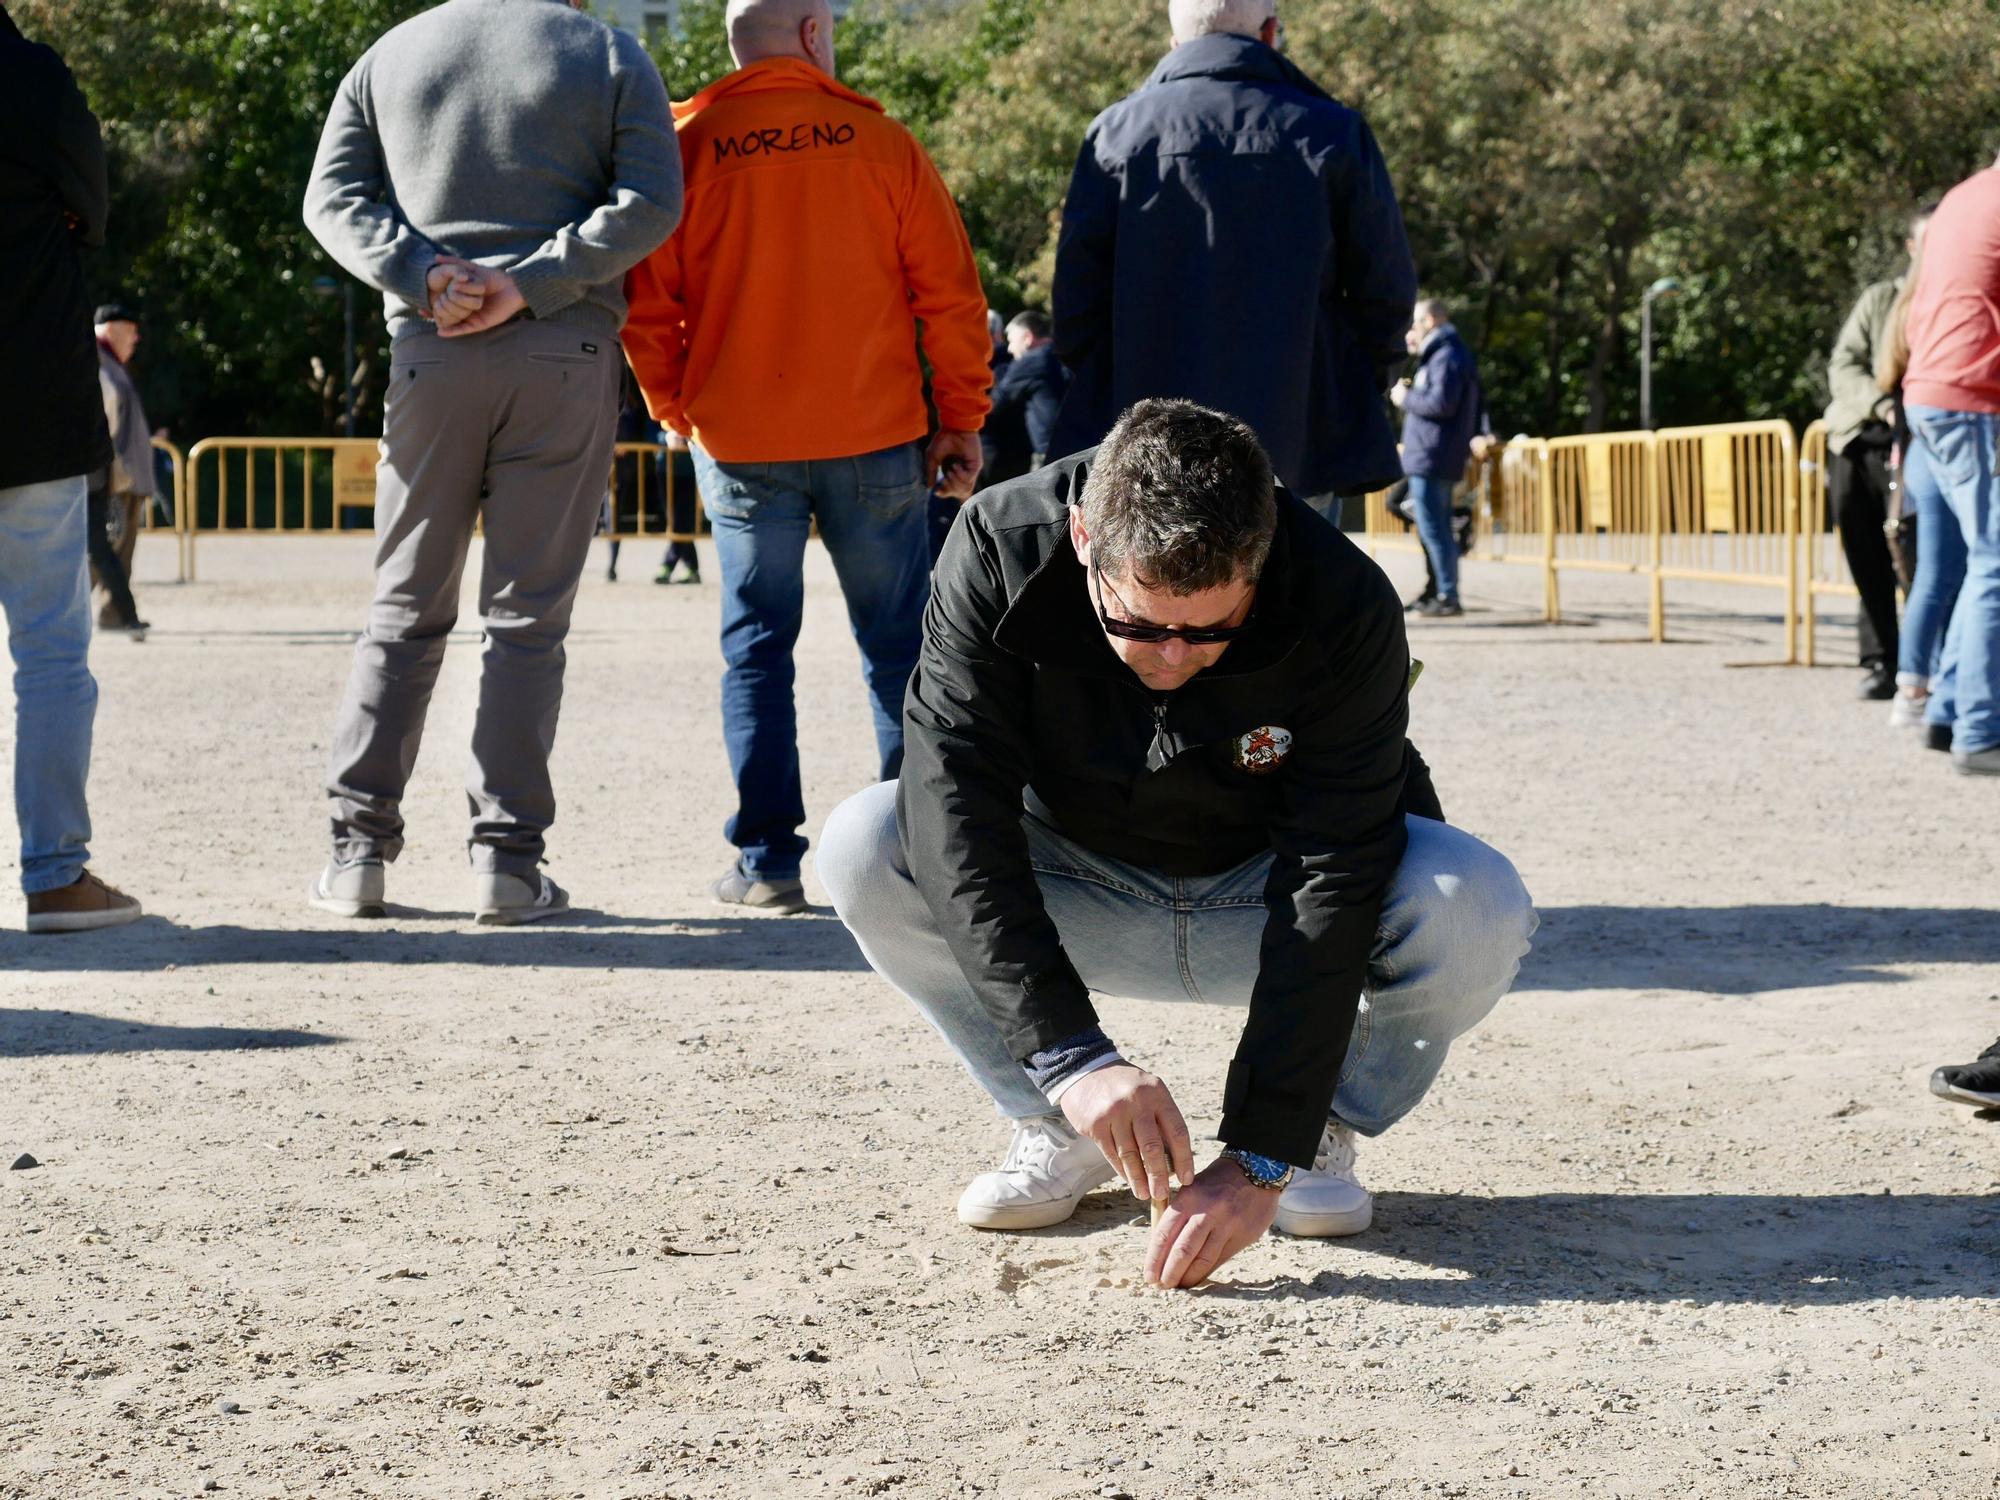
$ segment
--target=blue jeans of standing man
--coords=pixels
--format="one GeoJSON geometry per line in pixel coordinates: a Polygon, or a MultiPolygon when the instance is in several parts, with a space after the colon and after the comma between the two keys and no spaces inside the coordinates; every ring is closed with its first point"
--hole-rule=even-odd
{"type": "Polygon", "coordinates": [[[1899,640],[1898,685],[1918,689],[1939,674],[1944,640],[1965,573],[1967,551],[1964,536],[1950,507],[1925,445],[1914,438],[1906,445],[1901,472],[1902,491],[1916,518],[1916,565],[1905,605],[1899,640]]]}
{"type": "MultiPolygon", "coordinates": [[[[1380,1134],[1416,1106],[1436,1079],[1452,1041],[1482,1020],[1511,986],[1538,922],[1528,894],[1509,860],[1476,839],[1442,823],[1410,817],[1406,852],[1387,893],[1362,999],[1332,1107],[1333,1118],[1366,1136],[1380,1134]]],[[[1096,994],[1246,1006],[1258,975],[1267,910],[1263,893],[1273,857],[1262,853],[1219,875],[1172,877],[1088,850],[1024,812],[1032,869],[1045,906],[1082,981],[1096,994]]],[[[872,967],[918,1006],[1005,1116],[1019,1119],[1050,1113],[1053,1108],[1005,1046],[1000,1030],[978,1001],[910,875],[895,818],[896,785],[885,783],[851,797],[828,819],[818,860],[820,876],[872,967]]]]}
{"type": "Polygon", "coordinates": [[[4,608],[15,671],[16,718],[14,796],[22,840],[22,884],[25,894],[35,895],[73,885],[87,864],[90,827],[86,797],[97,689],[86,660],[92,632],[86,553],[87,486],[84,476],[0,490],[0,608],[4,608]]]}
{"type": "Polygon", "coordinates": [[[910,444],[855,457],[780,463],[721,463],[696,447],[695,460],[703,502],[710,518],[722,581],[723,721],[739,807],[724,827],[746,876],[765,881],[797,879],[807,843],[798,831],[805,819],[796,732],[793,650],[803,622],[803,556],[814,519],[834,565],[862,659],[883,778],[895,778],[902,764],[902,701],[918,655],[930,573],[929,524],[922,447],[910,444]]]}
{"type": "Polygon", "coordinates": [[[1911,405],[1907,414],[1914,433],[1925,447],[1967,547],[1966,571],[1946,639],[1943,659],[1928,713],[1933,723],[1952,723],[1954,755],[1974,754],[2000,745],[2000,454],[2000,416],[1911,405]]]}
{"type": "Polygon", "coordinates": [[[1459,553],[1451,522],[1451,500],[1456,481],[1412,474],[1408,479],[1418,533],[1436,579],[1437,597],[1442,602],[1457,602],[1459,590],[1459,553]]]}

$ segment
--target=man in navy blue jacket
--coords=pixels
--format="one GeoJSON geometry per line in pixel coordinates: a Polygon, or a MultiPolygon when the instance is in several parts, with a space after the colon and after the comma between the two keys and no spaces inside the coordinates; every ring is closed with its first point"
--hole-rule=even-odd
{"type": "Polygon", "coordinates": [[[1144,86],[1097,117],[1081,146],[1064,211],[1052,292],[1056,351],[1073,376],[1049,451],[1064,455],[1099,443],[1121,412],[1145,397],[1183,397],[1237,416],[1257,432],[1285,486],[1329,513],[1334,497],[1384,486],[1398,476],[1394,437],[1381,398],[1400,366],[1417,281],[1399,207],[1381,152],[1361,115],[1335,101],[1276,50],[1277,22],[1273,0],[1171,0],[1174,47],[1144,86]]]}
{"type": "Polygon", "coordinates": [[[981,488],[1029,473],[1050,457],[1063,455],[1050,444],[1068,377],[1055,352],[1048,316],[1031,308],[1017,314],[1005,327],[1009,362],[996,378],[986,427],[982,434],[987,460],[981,479],[981,488]]]}
{"type": "Polygon", "coordinates": [[[1430,298],[1418,303],[1409,338],[1418,358],[1413,377],[1398,383],[1390,397],[1403,412],[1402,467],[1407,477],[1418,530],[1435,582],[1435,597],[1418,603],[1417,612],[1429,616],[1461,616],[1458,574],[1459,551],[1452,524],[1451,494],[1465,473],[1473,439],[1479,429],[1481,402],[1476,365],[1441,303],[1430,298]]]}

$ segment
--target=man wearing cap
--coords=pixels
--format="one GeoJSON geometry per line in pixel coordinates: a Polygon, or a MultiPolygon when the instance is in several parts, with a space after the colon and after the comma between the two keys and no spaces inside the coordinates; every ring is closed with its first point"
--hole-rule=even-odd
{"type": "Polygon", "coordinates": [[[1399,604],[1386,577],[1345,537],[1275,485],[1266,453],[1245,423],[1184,401],[1148,400],[1128,411],[1102,445],[985,492],[963,510],[934,576],[921,660],[909,691],[903,776],[851,797],[827,821],[817,868],[870,963],[936,1027],[1015,1129],[1007,1157],[964,1189],[958,1217],[976,1228],[1022,1230],[1063,1222],[1088,1192],[1118,1175],[1156,1203],[1182,1184],[1152,1235],[1146,1275],[1161,1286],[1193,1286],[1271,1227],[1309,1237],[1357,1234],[1372,1221],[1372,1197],[1355,1179],[1355,1140],[1394,1127],[1434,1085],[1452,1041],[1481,1020],[1510,986],[1536,923],[1526,889],[1505,857],[1444,822],[1427,774],[1405,736],[1411,667],[1399,604]],[[1091,994],[1248,1007],[1222,1094],[1221,1155],[1197,1174],[1188,1126],[1168,1084],[1119,1052],[1091,994]]]}
{"type": "Polygon", "coordinates": [[[139,617],[128,581],[145,503],[155,495],[155,476],[149,423],[128,366],[141,339],[139,316],[124,304],[100,305],[94,317],[102,398],[114,449],[112,463],[98,473],[90,498],[90,542],[92,563],[100,595],[97,619],[100,627],[128,632],[135,640],[144,638],[149,628],[139,617]]]}
{"type": "Polygon", "coordinates": [[[72,932],[126,924],[141,916],[140,903],[105,883],[87,868],[91,828],[86,793],[98,691],[88,667],[90,624],[86,549],[88,476],[113,459],[97,382],[80,250],[103,245],[108,207],[106,164],[99,126],[69,70],[52,48],[28,42],[0,6],[0,221],[8,230],[0,239],[0,369],[0,597],[15,667],[14,796],[21,841],[21,877],[29,932],[72,932]]]}

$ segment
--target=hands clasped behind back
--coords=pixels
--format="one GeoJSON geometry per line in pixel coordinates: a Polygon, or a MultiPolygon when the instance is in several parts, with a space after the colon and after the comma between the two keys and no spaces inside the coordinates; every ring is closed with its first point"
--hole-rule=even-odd
{"type": "Polygon", "coordinates": [[[454,257],[441,257],[427,273],[426,282],[431,315],[441,337],[459,337],[481,332],[506,322],[525,309],[525,300],[513,278],[506,271],[485,267],[454,257]]]}

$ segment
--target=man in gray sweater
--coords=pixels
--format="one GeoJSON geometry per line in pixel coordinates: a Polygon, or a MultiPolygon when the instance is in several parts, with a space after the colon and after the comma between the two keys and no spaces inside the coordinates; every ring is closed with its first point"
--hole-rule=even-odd
{"type": "Polygon", "coordinates": [[[683,184],[664,82],[640,44],[558,0],[448,0],[386,33],[343,80],[330,111],[304,203],[307,226],[343,268],[384,292],[393,346],[376,504],[376,589],[333,736],[330,759],[333,857],[312,888],[313,905],[349,917],[384,915],[384,867],[403,847],[400,800],[413,769],[429,699],[458,608],[462,570],[475,524],[484,519],[479,606],[486,636],[469,789],[476,918],[483,923],[529,922],[567,910],[567,895],[539,869],[555,807],[547,764],[557,726],[570,612],[612,462],[626,271],[664,241],[679,220],[683,184]]]}

